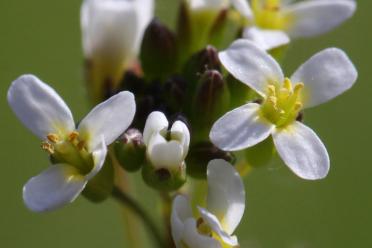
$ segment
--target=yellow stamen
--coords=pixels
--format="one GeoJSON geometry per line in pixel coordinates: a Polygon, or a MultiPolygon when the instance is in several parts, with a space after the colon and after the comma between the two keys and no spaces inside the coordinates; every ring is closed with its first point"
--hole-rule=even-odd
{"type": "Polygon", "coordinates": [[[85,141],[80,141],[77,145],[78,150],[80,150],[81,151],[85,146],[86,145],[85,141]]]}
{"type": "Polygon", "coordinates": [[[59,140],[60,140],[58,135],[53,133],[49,133],[47,136],[47,138],[50,142],[55,143],[59,142],[59,140]]]}
{"type": "Polygon", "coordinates": [[[68,139],[71,143],[72,142],[79,136],[79,133],[76,131],[74,131],[70,133],[68,137],[68,139]]]}
{"type": "Polygon", "coordinates": [[[261,112],[264,118],[279,127],[285,126],[293,122],[297,117],[303,106],[302,102],[302,96],[301,91],[304,87],[303,83],[292,84],[289,78],[285,78],[282,84],[277,83],[271,84],[267,86],[267,93],[266,98],[261,107],[261,112]]]}
{"type": "Polygon", "coordinates": [[[51,144],[47,142],[42,142],[41,147],[42,149],[46,151],[50,154],[53,154],[54,152],[54,146],[51,144]]]}

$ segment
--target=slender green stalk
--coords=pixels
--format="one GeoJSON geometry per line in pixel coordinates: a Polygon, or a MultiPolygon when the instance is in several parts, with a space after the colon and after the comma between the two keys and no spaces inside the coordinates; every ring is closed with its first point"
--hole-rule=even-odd
{"type": "Polygon", "coordinates": [[[115,186],[112,192],[112,196],[118,201],[129,208],[131,210],[140,218],[148,229],[150,233],[153,237],[154,241],[156,241],[158,248],[162,248],[166,247],[165,242],[162,237],[162,236],[154,223],[142,207],[129,196],[125,193],[121,191],[118,187],[115,186]]]}
{"type": "Polygon", "coordinates": [[[172,238],[171,231],[170,218],[171,220],[171,210],[172,200],[169,194],[162,191],[161,196],[163,204],[163,218],[165,230],[167,247],[171,248],[175,248],[175,245],[172,238]]]}

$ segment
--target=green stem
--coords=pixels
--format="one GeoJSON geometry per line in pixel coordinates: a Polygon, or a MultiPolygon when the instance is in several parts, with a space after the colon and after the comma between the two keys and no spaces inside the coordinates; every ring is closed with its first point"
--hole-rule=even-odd
{"type": "Polygon", "coordinates": [[[121,191],[118,187],[115,186],[112,192],[112,196],[121,203],[126,206],[131,210],[141,219],[148,229],[153,238],[156,242],[159,248],[163,248],[166,247],[164,241],[155,224],[154,223],[142,207],[129,196],[125,193],[121,191]]]}
{"type": "Polygon", "coordinates": [[[167,247],[170,248],[175,248],[175,245],[172,238],[171,231],[170,218],[171,220],[171,210],[172,200],[169,194],[164,192],[162,192],[161,195],[161,197],[163,201],[163,218],[165,230],[167,247]]]}

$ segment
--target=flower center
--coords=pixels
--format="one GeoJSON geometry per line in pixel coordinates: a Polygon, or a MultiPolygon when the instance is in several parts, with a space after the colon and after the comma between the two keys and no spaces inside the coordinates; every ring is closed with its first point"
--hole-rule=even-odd
{"type": "Polygon", "coordinates": [[[79,170],[81,174],[85,175],[89,173],[94,166],[93,162],[93,158],[90,152],[88,152],[86,148],[85,141],[79,138],[79,133],[76,131],[72,131],[66,138],[62,138],[61,136],[57,134],[51,133],[47,135],[47,140],[42,142],[41,146],[43,150],[47,151],[50,155],[51,160],[53,164],[60,163],[66,163],[73,166],[79,170]]]}
{"type": "Polygon", "coordinates": [[[283,127],[295,121],[303,105],[302,102],[301,91],[304,87],[303,83],[297,83],[293,88],[290,79],[286,78],[284,81],[283,85],[275,84],[270,84],[267,88],[267,94],[265,99],[261,107],[261,113],[263,117],[278,127],[283,127]]]}
{"type": "Polygon", "coordinates": [[[252,8],[255,18],[256,25],[261,28],[266,29],[281,29],[279,30],[285,29],[288,25],[288,19],[281,11],[281,0],[252,0],[252,8]]]}

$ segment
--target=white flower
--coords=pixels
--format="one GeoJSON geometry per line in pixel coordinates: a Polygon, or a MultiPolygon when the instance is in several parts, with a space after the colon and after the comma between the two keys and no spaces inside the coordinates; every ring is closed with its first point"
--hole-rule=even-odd
{"type": "Polygon", "coordinates": [[[135,103],[133,94],[129,92],[121,92],[95,107],[80,123],[76,129],[71,112],[59,95],[50,87],[32,75],[23,75],[14,81],[8,91],[8,101],[11,108],[24,125],[43,141],[41,147],[50,154],[53,164],[37,176],[30,179],[23,188],[23,196],[25,203],[29,209],[39,212],[53,210],[73,201],[82,191],[89,180],[99,172],[105,160],[108,145],[112,143],[131,123],[135,112],[135,103]]]}
{"type": "Polygon", "coordinates": [[[219,57],[225,68],[236,78],[250,87],[263,97],[263,103],[260,105],[256,103],[248,103],[227,113],[214,124],[210,133],[210,139],[216,146],[224,150],[231,151],[239,150],[253,146],[272,135],[278,153],[288,167],[296,174],[305,179],[320,179],[327,175],[329,168],[329,158],[325,147],[315,133],[308,127],[296,120],[300,111],[304,108],[312,107],[325,102],[339,95],[350,88],[357,79],[357,70],[344,52],[336,48],[329,48],[319,52],[297,69],[290,79],[285,78],[279,65],[272,57],[247,40],[240,39],[233,43],[227,50],[220,52],[219,57]]]}
{"type": "Polygon", "coordinates": [[[209,162],[207,169],[208,192],[207,203],[207,208],[198,207],[200,218],[194,219],[189,201],[185,196],[179,195],[174,199],[171,217],[171,222],[172,236],[177,248],[212,248],[233,247],[238,246],[238,240],[233,234],[235,230],[242,218],[245,207],[245,193],[243,183],[238,173],[231,164],[221,159],[216,159],[209,162]]]}
{"type": "Polygon", "coordinates": [[[175,169],[182,165],[187,155],[190,141],[190,134],[186,125],[181,121],[177,121],[173,123],[172,127],[168,130],[168,121],[164,114],[155,110],[147,118],[143,134],[144,142],[147,146],[146,153],[147,151],[147,156],[151,163],[155,168],[162,168],[175,169]]]}
{"type": "Polygon", "coordinates": [[[145,30],[149,23],[152,19],[154,14],[154,0],[84,0],[81,9],[81,23],[83,47],[85,56],[88,60],[101,66],[101,70],[105,71],[109,74],[122,73],[123,68],[132,62],[137,57],[145,30]]]}
{"type": "Polygon", "coordinates": [[[289,38],[309,37],[318,35],[329,31],[339,25],[347,19],[352,16],[356,8],[356,4],[354,0],[307,0],[294,3],[289,0],[250,0],[249,12],[236,8],[243,15],[247,17],[250,23],[249,27],[244,30],[243,37],[251,40],[263,49],[267,50],[281,46],[289,43],[289,38]],[[251,16],[246,15],[250,12],[251,16]]]}

